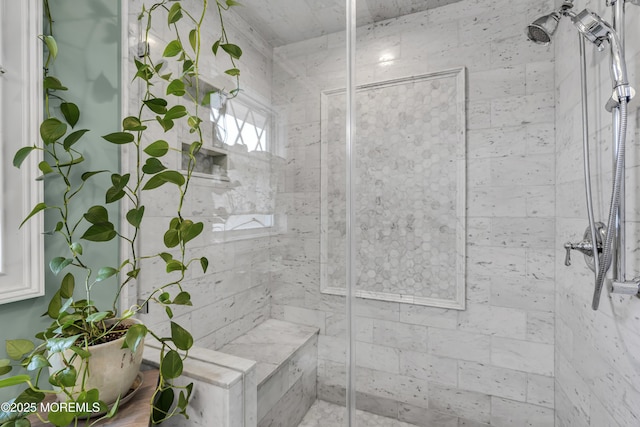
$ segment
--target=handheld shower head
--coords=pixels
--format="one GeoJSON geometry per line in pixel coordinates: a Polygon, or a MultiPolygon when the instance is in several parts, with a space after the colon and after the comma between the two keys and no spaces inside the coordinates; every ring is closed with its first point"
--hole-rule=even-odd
{"type": "Polygon", "coordinates": [[[623,50],[617,32],[605,21],[592,11],[586,9],[572,17],[572,21],[581,34],[588,40],[595,44],[602,51],[604,41],[609,41],[611,49],[611,74],[614,85],[614,90],[619,98],[625,98],[630,99],[632,95],[632,91],[629,85],[627,75],[626,63],[623,50]]]}

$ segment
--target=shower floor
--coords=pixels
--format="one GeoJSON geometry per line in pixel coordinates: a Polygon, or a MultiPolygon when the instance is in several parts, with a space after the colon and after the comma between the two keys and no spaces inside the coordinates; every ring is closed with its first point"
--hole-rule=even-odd
{"type": "MultiPolygon", "coordinates": [[[[345,407],[326,402],[327,401],[316,400],[307,413],[299,425],[299,427],[341,427],[345,426],[346,409],[345,407]]],[[[394,419],[384,417],[359,410],[356,410],[356,418],[358,425],[369,427],[416,427],[412,424],[408,424],[394,419]]]]}

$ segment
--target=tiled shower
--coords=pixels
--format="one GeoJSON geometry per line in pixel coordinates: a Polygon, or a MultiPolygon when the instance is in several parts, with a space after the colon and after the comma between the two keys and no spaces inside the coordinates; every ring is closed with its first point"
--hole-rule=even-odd
{"type": "MultiPolygon", "coordinates": [[[[580,240],[587,224],[582,176],[581,119],[577,35],[567,22],[561,24],[551,46],[533,45],[523,34],[528,22],[558,6],[551,0],[372,1],[358,0],[355,67],[356,94],[356,272],[353,305],[355,391],[358,425],[458,427],[483,426],[630,427],[640,425],[640,300],[631,296],[604,297],[599,311],[591,311],[592,274],[575,255],[572,267],[564,267],[564,242],[580,240]],[[403,11],[391,19],[381,12],[403,11]]],[[[194,306],[175,313],[179,322],[192,330],[199,346],[217,350],[233,346],[269,319],[316,328],[318,361],[313,366],[317,401],[302,426],[344,425],[347,416],[334,410],[345,406],[347,394],[346,242],[345,137],[346,40],[343,2],[285,2],[291,10],[283,19],[281,2],[245,1],[229,18],[228,30],[245,52],[241,61],[243,94],[232,101],[224,138],[217,137],[213,122],[204,152],[213,166],[196,177],[186,211],[212,230],[194,250],[212,260],[208,275],[189,277],[194,306]],[[313,37],[299,38],[328,16],[334,18],[333,30],[321,29],[313,37]],[[265,135],[260,149],[247,147],[262,131],[265,135]]],[[[610,86],[607,55],[588,48],[592,148],[597,170],[594,181],[598,219],[606,216],[611,168],[611,118],[603,109],[610,86]]],[[[632,102],[627,161],[628,271],[638,272],[638,163],[636,110],[632,102]]],[[[640,8],[627,5],[627,57],[632,85],[640,59],[640,8]]],[[[282,412],[257,425],[294,425],[305,415],[284,402],[282,412]]],[[[226,63],[210,63],[210,85],[219,88],[231,86],[223,76],[226,63]]],[[[136,42],[138,0],[129,2],[131,47],[136,42]]],[[[607,17],[604,1],[576,0],[578,8],[588,7],[607,17]]],[[[162,199],[147,201],[158,215],[149,221],[166,222],[162,199]]],[[[142,297],[153,278],[145,277],[137,293],[142,297]]],[[[213,39],[217,29],[213,21],[206,37],[213,39]]],[[[142,245],[154,245],[154,235],[147,235],[142,245]]],[[[152,311],[144,321],[161,322],[152,311]]]]}

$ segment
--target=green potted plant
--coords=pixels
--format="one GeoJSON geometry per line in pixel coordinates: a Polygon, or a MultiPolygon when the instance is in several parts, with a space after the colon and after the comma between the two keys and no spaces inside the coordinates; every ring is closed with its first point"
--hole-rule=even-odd
{"type": "MultiPolygon", "coordinates": [[[[23,224],[42,211],[57,217],[55,228],[46,234],[64,240],[64,250],[49,261],[49,268],[60,280],[57,292],[49,297],[46,315],[52,319],[50,326],[36,334],[36,341],[21,339],[6,341],[7,359],[0,360],[0,387],[21,386],[21,391],[11,402],[25,410],[16,412],[0,411],[0,427],[19,427],[29,425],[26,417],[51,393],[76,405],[66,405],[69,409],[49,413],[46,421],[58,426],[96,422],[89,417],[97,411],[110,418],[117,412],[119,403],[136,379],[141,362],[144,339],[149,335],[161,344],[160,379],[151,403],[154,424],[177,414],[185,415],[193,385],[179,386],[173,382],[181,374],[184,360],[193,344],[192,334],[173,320],[172,305],[192,305],[189,291],[182,286],[186,271],[194,266],[206,271],[209,263],[205,257],[189,258],[186,251],[188,243],[202,234],[204,224],[186,218],[182,211],[198,152],[204,142],[201,126],[210,94],[201,90],[200,59],[204,53],[228,55],[233,66],[225,72],[238,82],[240,72],[235,64],[243,53],[238,46],[229,42],[224,26],[224,12],[238,3],[232,0],[216,0],[215,8],[220,17],[221,31],[219,39],[211,46],[202,46],[201,30],[209,5],[207,0],[202,0],[202,9],[195,12],[184,9],[179,1],[162,0],[142,10],[138,17],[144,28],[144,46],[148,47],[152,24],[169,25],[176,37],[162,48],[162,61],[154,62],[147,48],[135,61],[136,71],[134,79],[144,82],[138,114],[124,118],[121,129],[102,137],[102,143],[112,143],[115,149],[127,145],[137,159],[131,171],[83,170],[83,150],[92,150],[85,140],[89,129],[75,129],[82,113],[77,105],[64,98],[65,85],[48,70],[57,57],[58,47],[52,33],[53,20],[47,0],[43,0],[49,31],[41,37],[47,54],[43,77],[45,118],[40,125],[41,142],[21,148],[15,155],[13,163],[18,168],[33,151],[44,152],[44,160],[38,165],[44,180],[61,179],[64,189],[56,204],[39,202],[24,220],[23,224]],[[166,185],[176,186],[175,214],[164,233],[164,248],[153,254],[139,254],[137,242],[144,225],[145,210],[142,194],[166,185]],[[158,284],[142,304],[119,310],[119,296],[123,288],[136,281],[143,270],[142,259],[159,259],[163,270],[171,274],[165,283],[158,284]],[[172,151],[181,151],[182,143],[176,147],[161,139],[148,143],[145,134],[153,125],[169,135],[181,126],[186,126],[189,135],[188,164],[184,171],[167,169],[162,158],[172,151]],[[130,248],[119,265],[90,266],[83,258],[86,246],[114,240],[123,239],[130,248]],[[81,200],[89,181],[100,175],[109,175],[111,185],[105,191],[104,203],[91,207],[79,217],[74,217],[72,207],[81,200]],[[162,307],[170,323],[170,332],[167,337],[151,330],[133,317],[148,303],[155,303],[162,307]],[[93,286],[108,280],[118,283],[113,303],[107,307],[98,307],[92,299],[93,286]],[[119,224],[109,217],[107,206],[123,200],[127,201],[127,211],[119,224]],[[165,72],[167,61],[173,61],[180,73],[165,72]],[[152,20],[161,11],[167,20],[152,20]],[[42,385],[46,381],[54,390],[42,385]]],[[[237,94],[238,86],[229,93],[237,94]]],[[[175,134],[166,138],[179,139],[175,134]]]]}

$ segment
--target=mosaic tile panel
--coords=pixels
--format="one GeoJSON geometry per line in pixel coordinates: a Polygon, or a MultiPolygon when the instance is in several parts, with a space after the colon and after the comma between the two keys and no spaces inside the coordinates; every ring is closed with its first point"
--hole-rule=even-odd
{"type": "MultiPolygon", "coordinates": [[[[464,309],[464,169],[465,165],[464,70],[457,70],[368,85],[358,89],[356,97],[356,160],[354,204],[357,219],[354,228],[356,243],[356,294],[360,297],[460,309],[464,309]]],[[[323,292],[344,294],[346,271],[346,198],[345,91],[323,92],[322,101],[322,284],[323,292]]]]}

